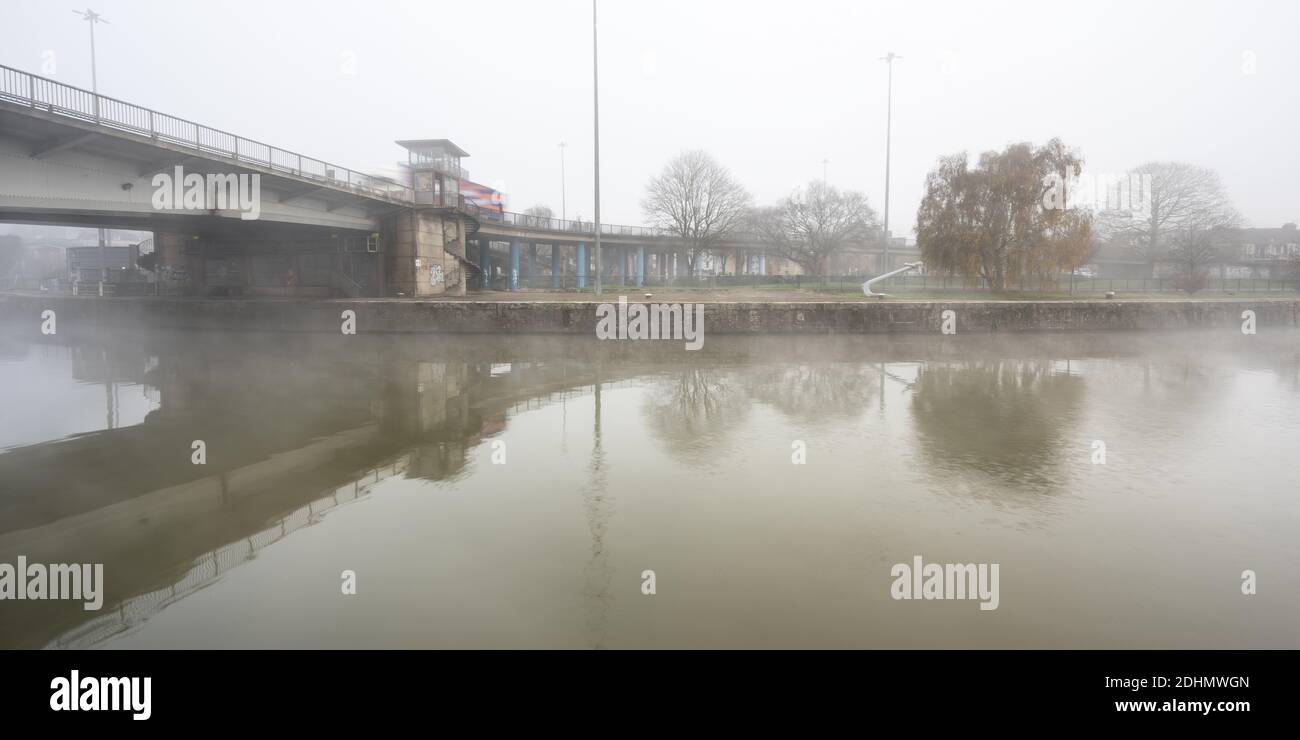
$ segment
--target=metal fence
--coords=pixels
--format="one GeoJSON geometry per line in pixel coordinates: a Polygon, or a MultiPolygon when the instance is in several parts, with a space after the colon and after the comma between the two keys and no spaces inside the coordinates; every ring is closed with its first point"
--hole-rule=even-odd
{"type": "Polygon", "coordinates": [[[415,198],[411,189],[395,181],[353,171],[343,167],[119,100],[0,65],[0,99],[47,113],[67,117],[121,131],[147,137],[156,142],[192,149],[206,155],[220,157],[317,182],[325,186],[382,198],[410,202],[415,198]]]}
{"type": "MultiPolygon", "coordinates": [[[[607,291],[659,288],[711,290],[747,288],[779,290],[783,288],[835,292],[859,292],[869,275],[812,276],[802,275],[708,275],[665,277],[647,274],[639,285],[634,275],[621,278],[617,273],[604,275],[601,286],[607,291]]],[[[1008,286],[1007,293],[1104,294],[1183,293],[1174,278],[1129,279],[1073,278],[1064,275],[1056,285],[1008,286]]],[[[955,277],[908,275],[891,278],[876,285],[878,289],[901,295],[910,292],[950,292],[989,291],[987,283],[955,277]]],[[[571,272],[555,277],[546,269],[539,269],[538,274],[530,276],[524,271],[514,280],[518,290],[546,291],[551,290],[589,292],[594,290],[595,278],[591,272],[581,279],[571,272]]],[[[1296,279],[1226,279],[1210,279],[1198,293],[1251,293],[1300,291],[1296,279]]],[[[510,275],[495,274],[486,287],[480,279],[474,287],[503,291],[512,290],[510,275]]]]}
{"type": "MultiPolygon", "coordinates": [[[[565,234],[595,236],[595,222],[568,220],[510,212],[480,207],[467,202],[464,207],[478,218],[480,222],[498,224],[533,230],[539,230],[565,234]]],[[[603,236],[658,238],[671,238],[675,236],[673,231],[657,227],[629,226],[602,224],[600,231],[603,236]]]]}
{"type": "MultiPolygon", "coordinates": [[[[1182,292],[1177,278],[1085,278],[1063,274],[1053,283],[1030,282],[1007,285],[1008,292],[1097,293],[1175,293],[1182,292]]],[[[986,280],[971,281],[964,278],[924,275],[904,275],[880,283],[892,290],[989,290],[986,280]]],[[[1296,290],[1297,279],[1211,278],[1207,278],[1205,285],[1199,292],[1274,292],[1296,290]]],[[[805,282],[818,279],[804,277],[805,282]]],[[[861,282],[866,277],[853,279],[861,282]]]]}
{"type": "MultiPolygon", "coordinates": [[[[407,203],[416,202],[413,189],[391,179],[365,174],[334,164],[83,89],[0,65],[0,100],[39,111],[146,137],[159,143],[187,148],[200,153],[305,179],[324,186],[407,203]]],[[[595,236],[594,223],[547,218],[477,208],[472,204],[463,204],[465,209],[480,220],[538,230],[595,236]]],[[[602,224],[601,235],[633,237],[671,237],[671,233],[660,228],[602,224]]]]}

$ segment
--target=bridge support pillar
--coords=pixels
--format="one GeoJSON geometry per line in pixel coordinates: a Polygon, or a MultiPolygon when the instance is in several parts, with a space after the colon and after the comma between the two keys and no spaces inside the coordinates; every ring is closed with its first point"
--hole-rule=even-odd
{"type": "Polygon", "coordinates": [[[638,246],[636,249],[636,283],[637,287],[644,287],[645,279],[646,263],[645,246],[638,246]]]}
{"type": "Polygon", "coordinates": [[[625,287],[627,283],[628,252],[628,248],[620,246],[616,248],[618,255],[618,284],[625,287]]]}
{"type": "Polygon", "coordinates": [[[558,290],[562,288],[563,266],[561,258],[561,250],[559,244],[552,243],[551,248],[551,286],[553,290],[558,290]]]}
{"type": "MultiPolygon", "coordinates": [[[[463,295],[468,272],[462,260],[478,263],[472,241],[467,241],[461,217],[447,216],[423,209],[408,209],[391,215],[382,220],[379,231],[380,250],[374,257],[376,264],[372,283],[368,274],[357,269],[362,255],[342,255],[335,260],[333,289],[348,296],[367,295],[400,295],[412,297],[451,294],[463,295]]],[[[292,289],[281,294],[294,294],[292,289]]]]}
{"type": "Polygon", "coordinates": [[[585,289],[587,285],[587,252],[585,243],[578,243],[576,250],[576,280],[578,289],[585,289]]]}
{"type": "Polygon", "coordinates": [[[159,279],[163,286],[169,290],[184,293],[203,294],[206,288],[201,242],[196,236],[171,232],[153,231],[155,250],[158,256],[158,268],[159,279]]]}
{"type": "Polygon", "coordinates": [[[527,281],[524,286],[527,288],[533,288],[537,287],[536,273],[537,257],[537,245],[535,241],[528,244],[527,261],[527,281]]]}
{"type": "Polygon", "coordinates": [[[519,287],[520,261],[520,242],[516,239],[510,240],[510,263],[508,279],[509,291],[518,291],[519,287]]]}
{"type": "Polygon", "coordinates": [[[481,288],[487,290],[491,290],[491,242],[487,237],[479,239],[479,264],[483,272],[482,284],[481,288]]]}

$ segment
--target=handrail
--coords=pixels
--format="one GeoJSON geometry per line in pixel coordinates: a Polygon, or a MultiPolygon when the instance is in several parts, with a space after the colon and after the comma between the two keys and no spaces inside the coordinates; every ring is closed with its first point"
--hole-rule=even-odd
{"type": "MultiPolygon", "coordinates": [[[[205,154],[222,156],[341,189],[408,203],[415,203],[414,189],[392,179],[364,174],[328,162],[236,135],[228,132],[6,66],[0,64],[0,100],[130,133],[140,134],[159,142],[188,147],[205,154]]],[[[592,223],[535,217],[524,214],[496,212],[466,204],[466,209],[480,219],[551,231],[594,234],[592,223]]],[[[672,236],[671,232],[658,228],[602,224],[601,234],[615,236],[672,236]]]]}
{"type": "Polygon", "coordinates": [[[891,297],[887,294],[874,293],[871,286],[876,283],[921,267],[923,262],[914,262],[908,263],[903,267],[870,279],[863,283],[862,289],[865,296],[880,298],[891,297]]]}
{"type": "MultiPolygon", "coordinates": [[[[236,161],[260,166],[327,186],[380,198],[415,204],[415,190],[392,179],[360,173],[340,166],[127,102],[6,66],[0,64],[0,100],[130,133],[146,136],[158,142],[188,147],[204,154],[222,156],[236,161]]],[[[593,222],[566,220],[479,208],[461,197],[462,208],[481,222],[490,222],[544,231],[595,236],[593,222]]],[[[660,227],[601,224],[601,236],[673,238],[676,232],[660,227]]]]}
{"type": "Polygon", "coordinates": [[[123,101],[5,66],[0,64],[0,99],[125,132],[143,135],[157,141],[191,148],[205,154],[213,154],[318,182],[328,186],[383,198],[409,202],[415,201],[412,189],[390,179],[360,173],[337,165],[123,101]]]}
{"type": "MultiPolygon", "coordinates": [[[[556,218],[489,209],[466,201],[463,206],[482,223],[493,223],[537,230],[595,236],[594,222],[557,219],[556,218]]],[[[609,236],[623,236],[668,238],[677,236],[671,230],[655,227],[625,226],[609,224],[601,224],[601,234],[609,236]]]]}

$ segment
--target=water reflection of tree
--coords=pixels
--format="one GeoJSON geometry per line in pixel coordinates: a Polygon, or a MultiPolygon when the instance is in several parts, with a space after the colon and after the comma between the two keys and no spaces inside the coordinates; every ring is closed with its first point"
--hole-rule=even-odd
{"type": "Polygon", "coordinates": [[[858,364],[840,363],[760,366],[745,375],[745,383],[752,397],[773,407],[792,419],[811,421],[832,417],[851,417],[861,413],[878,396],[879,384],[878,371],[872,367],[858,364]]]}
{"type": "Polygon", "coordinates": [[[1062,451],[1078,416],[1085,391],[1083,378],[1053,370],[1053,362],[1001,360],[946,364],[924,364],[919,371],[911,406],[923,453],[932,468],[967,479],[972,471],[988,476],[993,486],[970,486],[965,489],[973,494],[1014,500],[1059,491],[1063,482],[1062,451]]]}
{"type": "Polygon", "coordinates": [[[729,433],[737,428],[749,412],[749,401],[742,386],[741,377],[722,368],[696,366],[684,368],[666,375],[649,392],[643,411],[651,430],[668,445],[670,453],[691,465],[708,462],[724,447],[729,433]]]}

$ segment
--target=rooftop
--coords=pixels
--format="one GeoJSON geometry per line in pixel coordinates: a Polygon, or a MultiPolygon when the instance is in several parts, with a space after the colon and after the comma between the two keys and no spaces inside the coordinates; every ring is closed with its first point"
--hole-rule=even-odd
{"type": "Polygon", "coordinates": [[[471,155],[447,139],[424,139],[420,140],[400,140],[395,143],[411,151],[426,153],[438,152],[458,157],[467,157],[471,155]]]}

